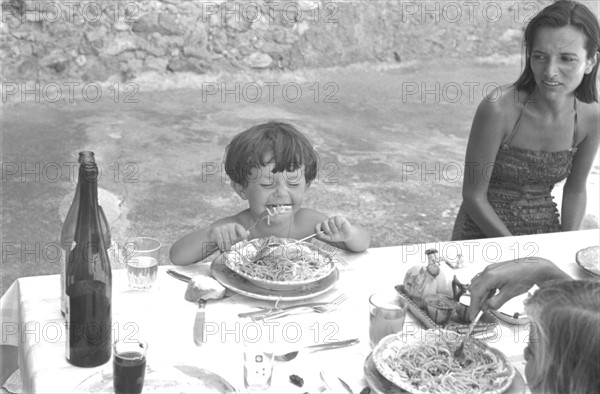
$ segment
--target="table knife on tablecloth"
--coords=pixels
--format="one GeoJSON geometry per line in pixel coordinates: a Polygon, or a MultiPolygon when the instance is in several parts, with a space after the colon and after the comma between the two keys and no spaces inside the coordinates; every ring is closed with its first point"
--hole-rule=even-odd
{"type": "MultiPolygon", "coordinates": [[[[206,306],[207,300],[199,299],[197,303],[198,303],[198,310],[197,308],[193,329],[193,335],[194,343],[198,346],[202,345],[204,338],[204,331],[206,312],[206,306]]],[[[172,270],[167,270],[167,273],[175,278],[185,282],[190,282],[191,278],[185,275],[172,270]]]]}
{"type": "Polygon", "coordinates": [[[207,301],[203,299],[198,299],[198,309],[196,313],[193,329],[193,333],[194,343],[198,346],[202,345],[204,341],[204,330],[206,313],[206,303],[207,301]]]}

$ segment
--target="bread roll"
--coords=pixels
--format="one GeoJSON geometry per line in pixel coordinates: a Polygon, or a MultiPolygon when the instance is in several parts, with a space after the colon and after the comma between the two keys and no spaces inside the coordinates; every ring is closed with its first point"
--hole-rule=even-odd
{"type": "Polygon", "coordinates": [[[216,299],[220,299],[224,297],[225,289],[219,282],[212,278],[204,275],[196,275],[189,282],[184,296],[185,300],[192,302],[197,302],[201,299],[205,300],[216,299]]]}

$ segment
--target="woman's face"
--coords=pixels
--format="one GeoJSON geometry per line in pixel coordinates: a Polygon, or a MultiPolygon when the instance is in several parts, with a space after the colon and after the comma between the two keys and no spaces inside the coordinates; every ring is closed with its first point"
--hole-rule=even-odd
{"type": "Polygon", "coordinates": [[[585,48],[586,38],[582,31],[570,25],[558,28],[546,27],[539,28],[535,34],[531,52],[530,62],[536,83],[538,94],[550,100],[554,100],[572,94],[580,84],[585,74],[591,72],[597,60],[597,53],[588,59],[588,55],[585,48]]]}

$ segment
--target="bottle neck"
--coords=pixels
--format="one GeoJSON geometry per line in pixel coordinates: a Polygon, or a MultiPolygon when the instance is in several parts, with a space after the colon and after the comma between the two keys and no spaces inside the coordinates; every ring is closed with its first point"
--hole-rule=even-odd
{"type": "Polygon", "coordinates": [[[102,233],[100,228],[98,198],[98,188],[97,184],[98,174],[98,169],[95,163],[87,163],[80,166],[79,180],[80,190],[80,199],[78,217],[75,235],[75,243],[87,243],[91,242],[99,244],[97,246],[104,249],[102,233]]]}

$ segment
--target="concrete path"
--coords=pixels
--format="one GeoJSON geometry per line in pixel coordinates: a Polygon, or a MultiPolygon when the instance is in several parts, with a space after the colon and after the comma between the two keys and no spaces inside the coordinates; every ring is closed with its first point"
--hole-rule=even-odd
{"type": "MultiPolygon", "coordinates": [[[[358,65],[345,68],[278,73],[180,77],[148,76],[133,83],[77,86],[42,84],[36,93],[26,93],[21,87],[7,96],[2,111],[2,293],[19,276],[58,273],[56,254],[63,215],[71,201],[76,178],[75,163],[79,150],[93,150],[102,170],[101,201],[111,221],[114,241],[122,243],[132,235],[152,235],[164,241],[163,263],[167,263],[170,244],[188,232],[246,207],[232,191],[220,166],[226,144],[237,133],[252,125],[274,118],[297,124],[315,144],[322,160],[319,177],[307,194],[306,205],[333,214],[341,213],[371,230],[373,247],[448,239],[461,198],[463,159],[472,116],[483,95],[496,86],[512,82],[520,71],[520,56],[505,58],[487,58],[475,62],[443,61],[389,65],[358,65]]],[[[598,164],[589,178],[591,186],[585,227],[598,227],[598,164]]]]}

